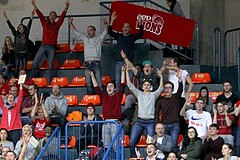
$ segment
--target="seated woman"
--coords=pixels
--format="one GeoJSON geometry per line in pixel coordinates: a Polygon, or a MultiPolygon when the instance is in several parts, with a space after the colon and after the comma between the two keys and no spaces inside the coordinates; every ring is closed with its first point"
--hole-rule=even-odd
{"type": "Polygon", "coordinates": [[[203,109],[203,110],[209,112],[212,116],[213,114],[213,109],[212,111],[213,104],[213,100],[210,96],[209,98],[209,92],[207,87],[205,86],[204,86],[202,87],[201,88],[199,93],[199,97],[201,97],[205,100],[205,104],[206,103],[204,108],[203,109]]]}
{"type": "Polygon", "coordinates": [[[180,150],[177,155],[180,159],[181,160],[200,160],[200,155],[202,151],[202,140],[198,136],[197,130],[193,127],[189,127],[186,133],[180,150]]]}
{"type": "MultiPolygon", "coordinates": [[[[27,125],[24,125],[22,129],[22,137],[17,143],[15,147],[14,153],[15,152],[17,157],[19,157],[21,152],[22,152],[23,147],[22,149],[22,147],[24,143],[25,142],[31,139],[32,137],[32,130],[31,126],[27,125]]],[[[25,159],[27,159],[31,160],[35,159],[37,155],[36,148],[34,148],[33,144],[29,143],[28,144],[27,142],[26,147],[25,156],[24,154],[25,159]]]]}
{"type": "MultiPolygon", "coordinates": [[[[232,145],[228,143],[224,143],[222,147],[222,152],[223,158],[217,159],[220,160],[238,160],[238,157],[236,156],[232,156],[233,150],[233,146],[232,145]]],[[[214,160],[216,160],[215,158],[214,160]]]]}
{"type": "Polygon", "coordinates": [[[12,151],[14,150],[14,146],[13,142],[9,141],[8,140],[8,133],[7,129],[3,128],[1,128],[0,131],[0,147],[1,153],[4,146],[5,148],[6,146],[10,148],[11,152],[12,151]]]}
{"type": "Polygon", "coordinates": [[[219,158],[223,157],[221,150],[224,143],[224,141],[222,137],[218,136],[218,132],[219,128],[217,124],[211,124],[209,127],[209,134],[207,138],[205,140],[203,146],[203,154],[204,160],[212,160],[212,158],[219,158]]]}
{"type": "Polygon", "coordinates": [[[37,93],[34,94],[35,100],[35,104],[31,112],[31,118],[34,128],[34,136],[38,139],[44,138],[45,136],[44,129],[46,125],[49,125],[51,120],[48,113],[46,109],[43,101],[42,100],[43,94],[41,94],[40,103],[39,105],[38,100],[37,93]],[[36,114],[37,112],[37,116],[36,114]]]}

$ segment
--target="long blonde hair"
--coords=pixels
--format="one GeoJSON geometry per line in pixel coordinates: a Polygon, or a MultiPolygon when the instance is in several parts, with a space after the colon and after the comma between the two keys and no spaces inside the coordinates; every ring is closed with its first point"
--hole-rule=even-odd
{"type": "Polygon", "coordinates": [[[13,49],[14,48],[14,44],[12,38],[10,36],[6,36],[4,42],[3,49],[2,47],[2,52],[3,54],[7,53],[5,54],[10,53],[10,49],[13,49]],[[6,41],[7,38],[9,38],[11,43],[9,48],[8,45],[7,47],[6,41]]]}

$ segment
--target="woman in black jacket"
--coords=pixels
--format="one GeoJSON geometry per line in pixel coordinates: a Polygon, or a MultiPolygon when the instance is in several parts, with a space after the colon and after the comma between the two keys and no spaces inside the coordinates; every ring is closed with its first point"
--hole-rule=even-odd
{"type": "Polygon", "coordinates": [[[29,42],[30,44],[29,36],[32,23],[32,20],[35,13],[35,11],[32,11],[31,17],[27,26],[26,26],[23,24],[19,24],[17,28],[17,31],[10,21],[6,13],[7,12],[3,12],[3,15],[14,37],[14,43],[15,61],[15,77],[18,77],[19,68],[21,65],[22,69],[26,70],[27,56],[27,54],[29,50],[29,42]]]}
{"type": "Polygon", "coordinates": [[[188,128],[183,141],[182,144],[182,146],[179,152],[178,151],[178,156],[180,160],[200,160],[200,155],[202,151],[202,140],[198,136],[197,130],[193,127],[190,127],[188,128]]]}

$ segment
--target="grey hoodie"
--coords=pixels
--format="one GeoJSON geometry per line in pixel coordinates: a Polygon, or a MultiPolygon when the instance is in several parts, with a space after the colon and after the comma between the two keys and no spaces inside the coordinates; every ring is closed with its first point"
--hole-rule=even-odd
{"type": "Polygon", "coordinates": [[[61,91],[59,96],[55,96],[51,93],[49,97],[48,96],[46,100],[45,101],[45,106],[47,110],[49,115],[51,116],[49,117],[65,117],[67,110],[68,103],[66,98],[64,96],[62,92],[61,91]],[[52,110],[51,109],[51,105],[55,104],[56,106],[56,110],[54,114],[52,110]]]}

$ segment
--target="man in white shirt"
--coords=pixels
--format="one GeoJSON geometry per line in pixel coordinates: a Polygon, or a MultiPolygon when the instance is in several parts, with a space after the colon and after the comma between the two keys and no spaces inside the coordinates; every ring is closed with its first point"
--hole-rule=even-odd
{"type": "Polygon", "coordinates": [[[188,127],[192,126],[195,127],[198,133],[198,135],[203,141],[206,137],[208,132],[208,128],[212,123],[212,118],[209,112],[203,111],[204,104],[205,104],[203,99],[204,98],[200,97],[195,101],[196,110],[194,110],[190,109],[186,111],[187,106],[191,104],[191,102],[187,100],[184,105],[181,111],[180,110],[180,115],[184,117],[184,118],[189,120],[189,124],[188,127]]]}
{"type": "Polygon", "coordinates": [[[95,75],[100,88],[102,89],[101,70],[101,63],[100,65],[101,57],[101,45],[107,35],[107,31],[108,23],[105,19],[104,24],[104,30],[101,35],[96,35],[96,29],[95,27],[91,25],[87,27],[87,31],[88,35],[86,36],[82,35],[76,28],[73,23],[73,19],[71,17],[69,21],[72,30],[77,37],[77,38],[82,40],[84,43],[84,64],[85,74],[87,85],[87,93],[90,94],[95,94],[94,89],[92,84],[91,79],[88,73],[89,70],[94,72],[94,76],[95,75]]]}

